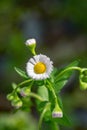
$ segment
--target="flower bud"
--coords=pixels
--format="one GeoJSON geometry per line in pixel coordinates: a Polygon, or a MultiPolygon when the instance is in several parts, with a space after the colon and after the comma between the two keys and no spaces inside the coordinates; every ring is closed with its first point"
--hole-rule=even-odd
{"type": "Polygon", "coordinates": [[[62,118],[63,117],[63,113],[61,109],[58,104],[57,104],[53,110],[52,115],[53,118],[62,118]]]}
{"type": "Polygon", "coordinates": [[[25,87],[20,90],[20,95],[23,97],[29,96],[31,90],[29,89],[31,88],[25,87]]]}
{"type": "Polygon", "coordinates": [[[87,69],[83,68],[85,69],[82,69],[79,79],[80,79],[80,88],[83,90],[87,89],[87,69]]]}
{"type": "Polygon", "coordinates": [[[36,53],[35,52],[36,44],[36,40],[34,39],[28,39],[25,43],[27,47],[28,45],[30,52],[31,50],[31,53],[35,55],[36,53]]]}
{"type": "Polygon", "coordinates": [[[81,90],[86,90],[87,88],[87,83],[83,82],[80,80],[80,86],[81,90]]]}
{"type": "Polygon", "coordinates": [[[23,104],[21,100],[19,98],[18,100],[16,99],[12,101],[12,106],[13,106],[18,109],[18,108],[22,107],[23,104]]]}

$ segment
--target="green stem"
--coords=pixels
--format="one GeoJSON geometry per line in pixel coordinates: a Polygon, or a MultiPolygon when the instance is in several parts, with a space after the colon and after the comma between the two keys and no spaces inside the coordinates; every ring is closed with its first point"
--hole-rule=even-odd
{"type": "Polygon", "coordinates": [[[58,104],[57,99],[57,97],[54,89],[51,83],[47,80],[48,84],[49,84],[48,87],[50,91],[52,91],[55,101],[55,104],[58,104]]]}
{"type": "Polygon", "coordinates": [[[33,52],[34,57],[36,54],[37,56],[36,52],[33,52]]]}
{"type": "Polygon", "coordinates": [[[44,117],[44,115],[49,108],[51,104],[52,103],[47,103],[45,106],[45,107],[41,114],[39,122],[39,130],[41,129],[42,121],[44,117]]]}
{"type": "Polygon", "coordinates": [[[56,111],[61,111],[62,113],[62,111],[59,105],[57,96],[53,87],[51,83],[51,81],[50,83],[47,79],[48,85],[49,83],[48,87],[49,89],[52,93],[54,97],[55,107],[53,108],[58,110],[56,111]]]}
{"type": "Polygon", "coordinates": [[[54,123],[54,130],[59,130],[59,127],[57,123],[55,121],[54,123]]]}
{"type": "Polygon", "coordinates": [[[35,98],[41,101],[41,102],[45,100],[44,99],[38,95],[32,92],[30,92],[29,95],[30,96],[35,98]]]}
{"type": "Polygon", "coordinates": [[[31,80],[32,82],[30,86],[30,89],[34,81],[31,79],[28,80],[26,80],[17,85],[17,86],[14,90],[14,94],[18,88],[23,85],[30,82],[31,80]]]}
{"type": "Polygon", "coordinates": [[[67,71],[72,70],[77,70],[81,72],[82,69],[79,67],[71,67],[67,68],[61,72],[60,72],[56,78],[57,79],[67,71]]]}
{"type": "Polygon", "coordinates": [[[29,80],[26,80],[22,82],[19,84],[18,83],[18,87],[23,85],[32,81],[32,79],[27,79],[29,80]]]}

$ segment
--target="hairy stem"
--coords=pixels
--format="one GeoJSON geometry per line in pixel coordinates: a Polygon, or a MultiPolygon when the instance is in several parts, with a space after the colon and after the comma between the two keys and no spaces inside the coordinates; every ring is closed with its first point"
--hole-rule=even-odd
{"type": "Polygon", "coordinates": [[[55,121],[54,123],[54,130],[59,130],[59,127],[57,123],[55,121]]]}
{"type": "Polygon", "coordinates": [[[18,87],[23,85],[32,81],[32,79],[27,79],[29,80],[26,80],[22,82],[19,84],[18,83],[18,87]]]}
{"type": "Polygon", "coordinates": [[[70,70],[77,70],[81,72],[82,69],[79,67],[71,67],[67,68],[59,73],[57,77],[55,78],[57,79],[66,72],[70,70]]]}
{"type": "Polygon", "coordinates": [[[52,103],[47,103],[45,106],[45,107],[41,114],[39,122],[39,130],[41,130],[42,120],[43,122],[44,115],[49,108],[51,104],[52,103]]]}
{"type": "Polygon", "coordinates": [[[58,104],[57,99],[57,97],[54,89],[51,83],[47,80],[47,83],[50,85],[47,86],[52,93],[54,97],[55,103],[56,104],[58,104]]]}
{"type": "Polygon", "coordinates": [[[35,98],[41,101],[44,101],[44,99],[40,96],[32,92],[30,92],[29,95],[30,96],[35,98]]]}

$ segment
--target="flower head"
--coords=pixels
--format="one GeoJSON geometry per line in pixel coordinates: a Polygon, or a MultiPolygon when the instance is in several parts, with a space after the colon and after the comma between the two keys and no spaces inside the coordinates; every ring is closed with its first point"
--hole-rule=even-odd
{"type": "Polygon", "coordinates": [[[29,39],[24,43],[28,46],[36,44],[36,40],[34,39],[29,39]]]}
{"type": "Polygon", "coordinates": [[[23,98],[24,97],[29,96],[30,92],[30,88],[26,87],[25,87],[21,89],[20,94],[23,98]]]}
{"type": "Polygon", "coordinates": [[[62,112],[56,111],[57,112],[53,112],[52,115],[53,118],[59,118],[63,117],[63,113],[62,112]]]}
{"type": "Polygon", "coordinates": [[[62,118],[63,117],[63,113],[61,109],[57,103],[52,113],[52,117],[55,118],[62,118]]]}
{"type": "Polygon", "coordinates": [[[53,69],[53,62],[49,60],[51,59],[46,56],[41,54],[39,55],[35,55],[32,59],[31,57],[27,64],[26,69],[28,76],[36,80],[40,80],[44,79],[49,78],[50,75],[53,69]]]}
{"type": "Polygon", "coordinates": [[[36,44],[36,40],[34,39],[28,39],[25,43],[27,47],[28,45],[30,52],[31,50],[31,53],[35,55],[36,53],[35,52],[36,44]]]}

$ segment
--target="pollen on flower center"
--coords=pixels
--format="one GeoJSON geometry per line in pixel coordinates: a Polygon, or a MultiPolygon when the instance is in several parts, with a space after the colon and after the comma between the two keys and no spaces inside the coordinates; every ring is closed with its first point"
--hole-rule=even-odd
{"type": "Polygon", "coordinates": [[[34,72],[37,74],[43,74],[46,70],[46,65],[44,63],[40,62],[38,62],[34,67],[34,72]]]}

